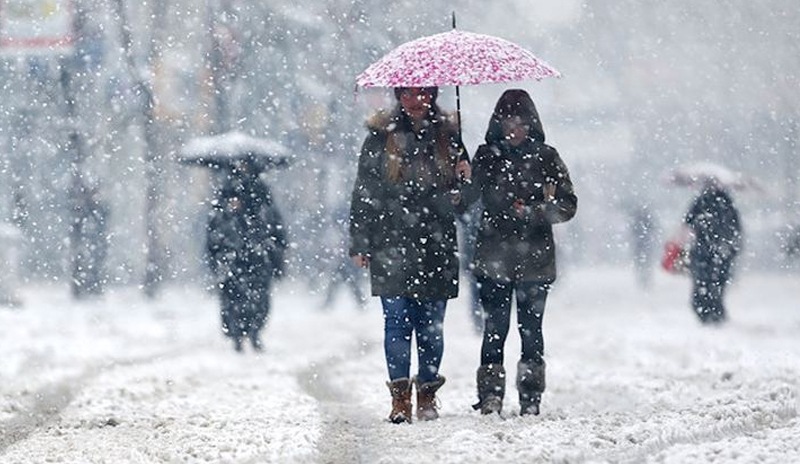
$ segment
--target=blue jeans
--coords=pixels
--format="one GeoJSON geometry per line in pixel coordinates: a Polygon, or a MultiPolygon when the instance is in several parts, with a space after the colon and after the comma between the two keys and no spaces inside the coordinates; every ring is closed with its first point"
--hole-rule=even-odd
{"type": "Polygon", "coordinates": [[[419,367],[417,376],[420,384],[437,380],[444,347],[443,336],[443,322],[447,300],[421,300],[405,297],[381,297],[385,324],[384,348],[390,380],[410,377],[411,351],[412,333],[415,332],[419,367]]]}

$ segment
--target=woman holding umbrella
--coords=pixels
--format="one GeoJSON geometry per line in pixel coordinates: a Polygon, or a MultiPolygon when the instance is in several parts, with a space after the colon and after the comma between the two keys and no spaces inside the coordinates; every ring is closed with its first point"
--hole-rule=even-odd
{"type": "Polygon", "coordinates": [[[576,213],[577,201],[567,168],[554,148],[546,144],[543,128],[533,101],[524,90],[507,90],[499,99],[490,120],[484,144],[479,147],[473,160],[473,176],[471,184],[464,188],[463,208],[480,198],[484,206],[477,238],[474,265],[480,288],[479,293],[485,315],[485,321],[480,365],[477,372],[478,403],[473,407],[485,414],[500,413],[505,391],[504,345],[509,331],[512,296],[516,294],[518,327],[522,344],[521,356],[517,366],[516,384],[519,394],[520,414],[538,414],[541,397],[545,387],[545,369],[542,324],[547,294],[556,277],[555,248],[552,225],[571,219],[576,213]]]}
{"type": "Polygon", "coordinates": [[[391,111],[377,113],[368,123],[368,134],[361,150],[357,175],[352,194],[350,215],[351,257],[356,266],[370,269],[372,295],[380,297],[384,315],[384,348],[389,377],[388,385],[392,398],[392,408],[389,419],[393,423],[412,422],[412,385],[417,389],[417,418],[421,420],[437,419],[436,392],[445,382],[445,377],[438,373],[443,351],[443,321],[447,300],[457,296],[459,271],[454,202],[458,195],[452,192],[459,179],[470,177],[469,163],[462,157],[465,152],[455,122],[445,115],[436,103],[438,87],[394,88],[397,103],[391,111]],[[418,367],[417,376],[410,378],[412,334],[416,336],[418,367]]]}

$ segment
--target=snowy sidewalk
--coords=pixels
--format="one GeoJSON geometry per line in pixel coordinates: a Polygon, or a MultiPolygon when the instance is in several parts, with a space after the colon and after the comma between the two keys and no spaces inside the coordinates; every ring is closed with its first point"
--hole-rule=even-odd
{"type": "MultiPolygon", "coordinates": [[[[0,463],[82,462],[135,463],[386,462],[675,462],[800,462],[800,361],[800,288],[799,277],[743,273],[728,295],[731,322],[723,328],[701,328],[688,307],[689,291],[687,280],[661,274],[648,294],[636,289],[632,274],[622,269],[569,270],[552,293],[544,321],[549,377],[540,417],[519,417],[513,381],[509,381],[504,418],[484,417],[472,411],[480,339],[472,332],[463,298],[450,303],[445,325],[445,356],[441,372],[449,378],[440,394],[442,418],[437,422],[393,425],[383,421],[390,407],[382,349],[382,321],[377,301],[373,299],[367,312],[358,312],[342,294],[336,308],[326,312],[318,309],[321,298],[288,283],[278,289],[273,317],[264,333],[265,353],[237,355],[220,334],[215,300],[196,289],[173,290],[156,302],[148,302],[133,290],[120,291],[94,303],[73,303],[61,288],[26,289],[24,309],[0,311],[0,463]]],[[[512,380],[519,342],[513,332],[507,344],[506,363],[512,380]]]]}

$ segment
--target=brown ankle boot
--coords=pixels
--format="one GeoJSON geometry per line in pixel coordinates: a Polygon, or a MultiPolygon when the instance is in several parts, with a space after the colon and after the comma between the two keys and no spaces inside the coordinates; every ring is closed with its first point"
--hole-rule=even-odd
{"type": "Polygon", "coordinates": [[[446,380],[444,376],[439,375],[436,380],[429,382],[420,384],[415,376],[414,382],[417,386],[417,419],[425,421],[438,419],[439,415],[437,409],[438,407],[436,397],[436,392],[444,384],[446,380]]]}
{"type": "Polygon", "coordinates": [[[406,422],[410,423],[412,420],[411,385],[410,379],[406,378],[400,378],[386,383],[389,389],[392,397],[392,410],[388,419],[393,423],[401,423],[406,422]]]}

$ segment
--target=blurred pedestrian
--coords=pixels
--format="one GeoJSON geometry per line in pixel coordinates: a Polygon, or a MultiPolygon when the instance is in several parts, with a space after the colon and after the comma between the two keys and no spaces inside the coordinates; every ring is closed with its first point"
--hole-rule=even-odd
{"type": "Polygon", "coordinates": [[[453,190],[461,176],[469,178],[469,167],[456,125],[436,104],[438,88],[396,88],[394,92],[397,102],[391,111],[378,113],[368,123],[368,134],[362,148],[351,201],[350,226],[352,260],[358,267],[369,267],[372,295],[380,297],[384,315],[384,345],[392,404],[389,420],[394,423],[412,422],[412,384],[417,388],[417,418],[424,421],[438,418],[436,393],[446,380],[439,372],[443,349],[443,322],[447,300],[457,296],[459,272],[453,190]],[[418,370],[414,379],[410,378],[412,335],[416,335],[418,370]]]}
{"type": "Polygon", "coordinates": [[[727,189],[720,183],[711,178],[705,185],[701,193],[693,202],[683,221],[695,238],[689,253],[689,270],[693,281],[692,306],[700,321],[705,324],[721,324],[727,319],[727,313],[723,301],[725,290],[732,276],[732,269],[741,247],[741,227],[739,214],[727,189]]]}
{"type": "Polygon", "coordinates": [[[646,204],[632,208],[630,221],[630,231],[632,243],[632,254],[636,279],[640,287],[646,289],[651,286],[654,266],[656,239],[656,232],[657,225],[653,214],[650,208],[646,204]]]}
{"type": "Polygon", "coordinates": [[[20,229],[12,223],[8,222],[0,222],[0,265],[4,271],[0,273],[0,306],[5,306],[11,308],[21,308],[24,304],[19,292],[20,283],[19,281],[20,255],[23,244],[23,238],[20,229]]]}
{"type": "Polygon", "coordinates": [[[244,187],[239,183],[233,182],[223,188],[209,221],[207,232],[207,249],[210,267],[220,292],[222,327],[225,334],[233,340],[235,350],[241,353],[243,340],[247,337],[255,351],[263,350],[260,334],[267,321],[271,306],[271,290],[274,279],[281,276],[284,268],[283,255],[287,244],[282,220],[279,211],[272,202],[267,187],[244,187]],[[260,191],[263,196],[255,199],[246,192],[260,191]]]}
{"type": "Polygon", "coordinates": [[[515,89],[503,93],[496,105],[489,122],[484,144],[479,147],[473,159],[473,175],[471,184],[464,188],[464,207],[480,198],[484,206],[478,233],[474,263],[485,320],[480,365],[476,373],[479,402],[473,406],[483,414],[500,413],[505,392],[504,347],[510,325],[512,298],[516,295],[518,329],[521,340],[521,355],[517,367],[516,385],[519,393],[520,414],[538,414],[542,394],[545,388],[545,367],[542,325],[546,301],[551,285],[556,280],[556,260],[552,224],[568,221],[576,214],[577,201],[568,171],[555,148],[545,144],[544,130],[534,103],[526,91],[515,89]]]}
{"type": "Polygon", "coordinates": [[[99,188],[95,186],[81,185],[77,193],[75,208],[76,213],[70,232],[73,247],[71,289],[73,296],[80,299],[90,296],[101,295],[104,291],[107,280],[105,265],[108,252],[108,232],[109,208],[100,195],[99,188]]]}
{"type": "Polygon", "coordinates": [[[348,242],[347,238],[348,218],[349,210],[337,208],[332,226],[325,236],[329,243],[327,247],[328,263],[328,284],[322,308],[328,309],[334,304],[337,292],[344,285],[349,291],[358,308],[364,310],[367,304],[367,297],[362,287],[361,269],[355,266],[347,254],[348,242]]]}

